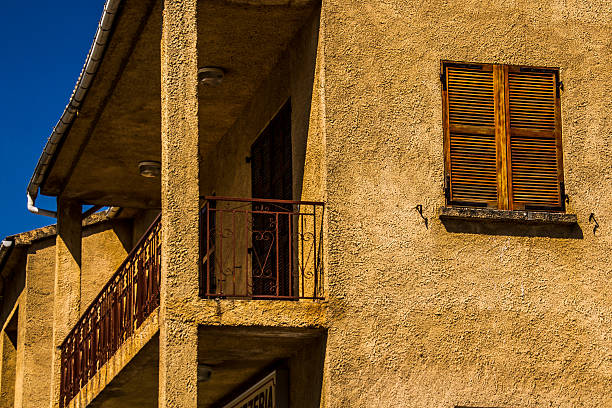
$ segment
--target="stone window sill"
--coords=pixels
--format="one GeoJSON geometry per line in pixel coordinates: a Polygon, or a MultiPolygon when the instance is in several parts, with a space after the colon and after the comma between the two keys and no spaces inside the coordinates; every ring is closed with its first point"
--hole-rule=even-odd
{"type": "Polygon", "coordinates": [[[439,213],[440,220],[454,220],[480,222],[511,223],[520,224],[550,225],[569,226],[577,225],[577,215],[557,212],[537,211],[515,211],[480,208],[448,207],[441,207],[439,213]]]}

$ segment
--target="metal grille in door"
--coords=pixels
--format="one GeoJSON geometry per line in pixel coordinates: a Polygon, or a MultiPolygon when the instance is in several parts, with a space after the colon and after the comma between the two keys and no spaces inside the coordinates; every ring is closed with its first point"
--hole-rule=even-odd
{"type": "MultiPolygon", "coordinates": [[[[290,253],[289,242],[291,219],[291,204],[254,203],[252,221],[252,292],[253,296],[291,296],[292,272],[288,269],[291,264],[289,259],[290,253]],[[275,214],[268,214],[269,211],[281,211],[275,214]],[[287,215],[283,215],[283,210],[287,211],[287,215]],[[272,204],[275,208],[267,208],[272,204]]],[[[287,102],[260,135],[251,147],[252,197],[269,199],[292,200],[292,157],[291,134],[291,104],[287,102]]]]}

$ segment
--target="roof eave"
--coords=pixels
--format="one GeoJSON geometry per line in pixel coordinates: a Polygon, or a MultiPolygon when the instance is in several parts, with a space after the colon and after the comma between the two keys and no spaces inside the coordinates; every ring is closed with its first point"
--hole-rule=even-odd
{"type": "Polygon", "coordinates": [[[54,160],[59,151],[59,146],[67,135],[81,105],[99,68],[110,37],[110,33],[117,13],[122,0],[107,0],[91,47],[73,92],[65,109],[48,139],[27,187],[27,193],[35,200],[54,160]]]}

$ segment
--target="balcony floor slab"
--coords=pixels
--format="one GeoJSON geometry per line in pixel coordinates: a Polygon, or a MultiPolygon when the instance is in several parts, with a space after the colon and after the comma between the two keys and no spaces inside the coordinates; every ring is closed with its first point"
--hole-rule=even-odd
{"type": "Polygon", "coordinates": [[[224,299],[202,299],[186,307],[185,314],[189,320],[201,325],[212,326],[260,326],[306,328],[327,328],[327,302],[323,301],[302,300],[298,301],[276,300],[246,300],[224,299]]]}

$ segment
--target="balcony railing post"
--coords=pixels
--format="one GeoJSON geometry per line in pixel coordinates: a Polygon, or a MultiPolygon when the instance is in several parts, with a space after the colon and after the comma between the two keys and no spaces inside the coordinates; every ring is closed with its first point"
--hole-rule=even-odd
{"type": "MultiPolygon", "coordinates": [[[[294,234],[293,229],[292,215],[290,212],[288,215],[287,213],[288,235],[288,248],[289,252],[288,261],[288,273],[289,281],[288,286],[289,292],[289,296],[293,297],[294,286],[293,261],[292,256],[293,258],[293,238],[294,234]]],[[[292,205],[292,213],[295,211],[295,209],[292,205]]]]}
{"type": "Polygon", "coordinates": [[[206,207],[206,229],[207,233],[206,238],[207,236],[206,244],[207,242],[206,251],[206,258],[207,256],[206,265],[206,294],[209,294],[211,289],[210,288],[211,277],[210,270],[210,260],[208,256],[210,252],[210,242],[211,244],[210,237],[210,207],[207,202],[206,207]]]}

